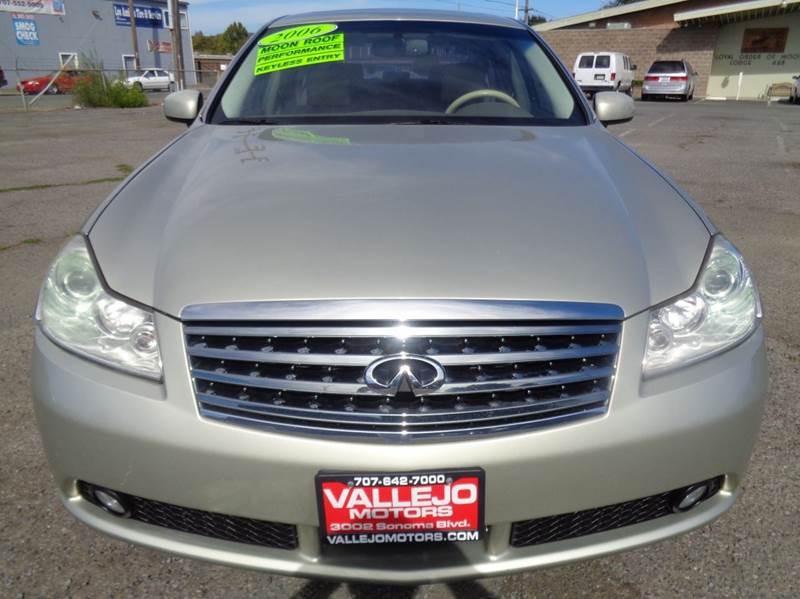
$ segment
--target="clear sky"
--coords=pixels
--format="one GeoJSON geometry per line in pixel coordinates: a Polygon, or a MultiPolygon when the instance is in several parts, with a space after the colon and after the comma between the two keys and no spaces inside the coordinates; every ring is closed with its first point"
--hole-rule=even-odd
{"type": "MultiPolygon", "coordinates": [[[[200,30],[208,34],[219,33],[230,23],[237,20],[243,22],[249,31],[253,31],[272,18],[282,15],[317,10],[372,7],[393,8],[423,8],[485,12],[509,16],[514,15],[514,0],[316,0],[190,0],[190,19],[192,32],[200,30]]],[[[529,0],[534,10],[550,19],[563,17],[597,9],[603,4],[603,0],[529,0]]],[[[520,6],[524,5],[524,0],[520,0],[520,6]]]]}

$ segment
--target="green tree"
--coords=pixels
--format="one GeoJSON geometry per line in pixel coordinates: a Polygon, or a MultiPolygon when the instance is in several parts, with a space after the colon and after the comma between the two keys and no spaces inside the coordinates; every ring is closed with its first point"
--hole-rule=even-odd
{"type": "Polygon", "coordinates": [[[223,33],[214,35],[207,35],[200,31],[195,32],[192,36],[192,40],[194,48],[197,53],[212,54],[235,54],[247,40],[250,35],[246,28],[242,23],[237,21],[228,26],[223,33]]]}
{"type": "Polygon", "coordinates": [[[601,8],[610,8],[622,6],[630,4],[641,1],[642,0],[612,0],[605,3],[601,8]]]}
{"type": "Polygon", "coordinates": [[[528,26],[532,26],[546,22],[548,20],[543,16],[536,14],[531,14],[528,18],[528,26]]]}
{"type": "Polygon", "coordinates": [[[250,35],[247,29],[241,22],[236,21],[231,23],[221,35],[222,40],[229,53],[235,54],[242,47],[249,37],[250,35]]]}

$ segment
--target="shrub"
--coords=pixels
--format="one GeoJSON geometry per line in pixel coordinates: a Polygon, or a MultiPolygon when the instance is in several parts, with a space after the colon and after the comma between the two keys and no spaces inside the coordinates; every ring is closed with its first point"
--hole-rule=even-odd
{"type": "Polygon", "coordinates": [[[122,82],[117,81],[109,85],[108,90],[111,106],[115,107],[124,108],[144,107],[149,105],[149,101],[144,91],[136,85],[128,89],[122,82]]]}
{"type": "Polygon", "coordinates": [[[73,89],[73,94],[80,105],[87,107],[110,107],[127,108],[148,106],[149,102],[144,92],[136,87],[128,89],[121,81],[110,82],[101,71],[89,71],[83,74],[73,89]]]}

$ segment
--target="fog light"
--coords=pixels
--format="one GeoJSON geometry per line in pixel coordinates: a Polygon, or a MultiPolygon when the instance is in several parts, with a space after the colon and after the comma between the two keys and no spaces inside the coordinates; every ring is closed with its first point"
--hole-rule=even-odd
{"type": "Polygon", "coordinates": [[[710,483],[704,482],[687,488],[678,495],[673,502],[673,510],[676,512],[684,512],[691,509],[704,499],[710,495],[710,483]]]}
{"type": "Polygon", "coordinates": [[[95,487],[92,491],[92,493],[97,502],[103,509],[116,516],[125,516],[129,515],[129,510],[126,506],[124,500],[116,492],[109,490],[95,487]]]}

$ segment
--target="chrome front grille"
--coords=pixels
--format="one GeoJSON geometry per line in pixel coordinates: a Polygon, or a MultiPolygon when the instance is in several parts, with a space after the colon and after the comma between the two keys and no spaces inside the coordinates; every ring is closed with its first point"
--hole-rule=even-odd
{"type": "Polygon", "coordinates": [[[306,434],[334,434],[402,439],[503,432],[527,427],[548,425],[605,413],[612,386],[621,325],[616,311],[599,311],[600,319],[565,319],[562,310],[554,320],[542,319],[542,306],[537,303],[536,320],[521,319],[516,309],[513,319],[497,319],[506,313],[494,310],[485,319],[455,320],[445,319],[381,320],[291,320],[195,319],[184,323],[186,346],[200,412],[205,417],[242,425],[268,426],[273,429],[306,434]],[[417,356],[439,363],[445,375],[439,386],[422,394],[418,388],[380,389],[366,383],[365,372],[372,363],[390,356],[401,358],[417,356]]]}

